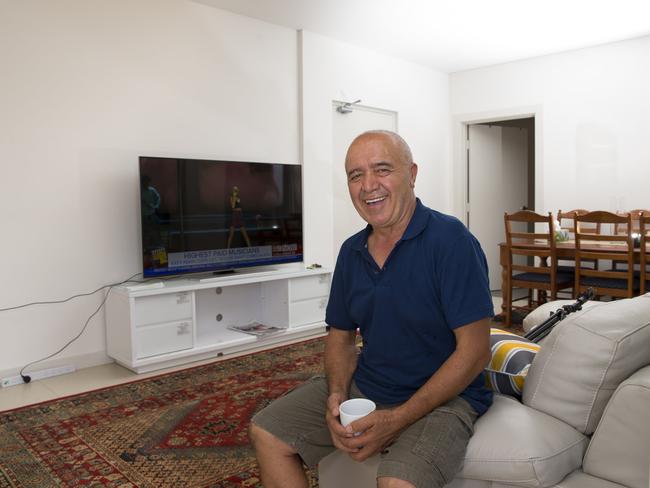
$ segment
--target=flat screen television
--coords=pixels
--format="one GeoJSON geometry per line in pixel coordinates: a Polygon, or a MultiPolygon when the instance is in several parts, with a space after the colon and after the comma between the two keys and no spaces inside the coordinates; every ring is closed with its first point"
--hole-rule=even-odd
{"type": "Polygon", "coordinates": [[[141,156],[139,162],[143,277],[148,277],[221,271],[244,267],[303,261],[301,166],[271,163],[225,161],[141,156]]]}

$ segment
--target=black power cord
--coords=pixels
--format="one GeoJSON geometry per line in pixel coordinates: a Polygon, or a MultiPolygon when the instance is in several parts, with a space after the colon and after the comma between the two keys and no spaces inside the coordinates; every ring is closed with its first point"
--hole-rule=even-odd
{"type": "Polygon", "coordinates": [[[112,289],[117,286],[130,282],[141,283],[146,283],[155,280],[160,280],[160,278],[153,278],[145,280],[134,280],[135,277],[142,273],[139,272],[122,281],[102,286],[91,292],[78,294],[72,296],[62,300],[46,301],[33,302],[13,307],[1,308],[0,312],[2,312],[24,308],[36,305],[53,304],[58,304],[67,302],[75,298],[93,295],[105,289],[109,289],[98,307],[86,320],[82,328],[78,334],[57,351],[47,356],[31,362],[22,367],[19,373],[24,383],[30,383],[32,379],[25,371],[28,367],[51,358],[57,355],[63,351],[79,338],[84,332],[92,319],[102,308],[105,304],[112,289]]]}

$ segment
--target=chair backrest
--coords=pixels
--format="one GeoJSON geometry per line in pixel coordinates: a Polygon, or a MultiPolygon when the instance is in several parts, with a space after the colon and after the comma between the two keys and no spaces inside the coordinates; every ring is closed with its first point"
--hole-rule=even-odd
{"type": "MultiPolygon", "coordinates": [[[[584,215],[590,212],[585,209],[573,209],[575,210],[566,211],[558,210],[557,218],[557,222],[562,230],[568,231],[572,235],[574,231],[575,221],[575,215],[584,215]]],[[[587,223],[582,225],[582,232],[587,233],[600,233],[600,223],[591,224],[587,223]]]]}
{"type": "MultiPolygon", "coordinates": [[[[640,233],[640,224],[639,220],[642,213],[646,215],[650,214],[650,210],[642,209],[635,209],[628,212],[618,212],[617,214],[624,216],[627,214],[630,214],[632,220],[631,233],[640,233]]],[[[620,224],[616,226],[616,232],[620,234],[625,234],[626,232],[625,226],[620,224]]]]}
{"type": "Polygon", "coordinates": [[[616,214],[605,211],[596,211],[576,216],[574,229],[576,253],[576,275],[575,289],[578,294],[590,286],[581,284],[582,277],[588,277],[621,280],[626,280],[627,286],[623,289],[607,285],[595,286],[597,295],[622,296],[630,297],[634,296],[634,246],[632,238],[632,218],[630,214],[616,214]],[[587,269],[581,269],[581,263],[583,259],[594,260],[602,260],[621,261],[627,263],[627,269],[619,271],[607,271],[587,269]],[[587,233],[582,231],[582,223],[602,224],[600,234],[587,233]]]}
{"type": "Polygon", "coordinates": [[[555,281],[556,269],[548,260],[555,260],[555,228],[553,218],[550,212],[545,216],[529,210],[523,210],[511,214],[505,213],[504,218],[506,237],[506,244],[508,252],[508,266],[511,274],[515,271],[551,275],[551,281],[555,281]],[[537,266],[529,263],[519,264],[512,259],[516,256],[522,256],[547,260],[547,266],[537,266]],[[536,224],[545,224],[547,229],[543,232],[537,232],[534,228],[532,231],[527,228],[536,224]],[[521,224],[527,229],[513,229],[513,224],[521,224]]]}
{"type": "Polygon", "coordinates": [[[644,294],[649,291],[646,282],[646,280],[650,279],[650,274],[647,268],[650,264],[650,212],[642,212],[639,217],[640,249],[640,294],[644,294]]]}

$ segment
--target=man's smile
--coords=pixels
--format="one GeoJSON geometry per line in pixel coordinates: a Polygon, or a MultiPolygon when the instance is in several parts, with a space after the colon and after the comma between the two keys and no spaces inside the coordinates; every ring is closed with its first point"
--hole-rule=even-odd
{"type": "Polygon", "coordinates": [[[371,198],[373,199],[368,199],[364,200],[365,203],[370,206],[375,205],[383,201],[388,197],[386,196],[380,196],[382,197],[371,198]]]}

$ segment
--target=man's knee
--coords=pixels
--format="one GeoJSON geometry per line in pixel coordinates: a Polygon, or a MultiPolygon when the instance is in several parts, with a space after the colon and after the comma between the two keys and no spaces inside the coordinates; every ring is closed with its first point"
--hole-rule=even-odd
{"type": "Polygon", "coordinates": [[[401,479],[390,477],[379,477],[377,483],[378,488],[416,488],[414,485],[407,481],[401,479]]]}
{"type": "Polygon", "coordinates": [[[260,452],[275,453],[285,455],[293,455],[297,452],[289,445],[269,432],[251,421],[248,431],[250,441],[256,452],[260,452]]]}

